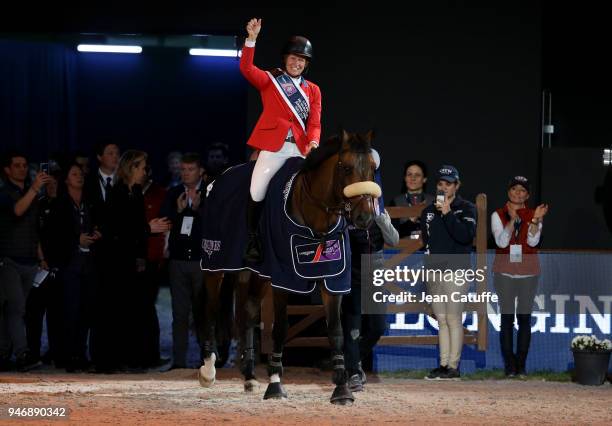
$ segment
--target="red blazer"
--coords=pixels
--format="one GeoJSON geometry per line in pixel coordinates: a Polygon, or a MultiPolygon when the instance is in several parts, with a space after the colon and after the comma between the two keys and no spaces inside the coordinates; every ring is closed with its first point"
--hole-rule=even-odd
{"type": "Polygon", "coordinates": [[[242,55],[240,61],[240,69],[245,78],[260,92],[263,105],[263,110],[253,131],[247,143],[254,148],[275,152],[281,149],[290,128],[296,140],[297,146],[304,155],[308,144],[312,141],[319,143],[321,130],[321,93],[319,87],[310,81],[305,81],[300,85],[309,100],[310,110],[305,132],[287,104],[270,79],[267,73],[255,66],[253,62],[255,48],[244,46],[242,50],[242,55]]]}

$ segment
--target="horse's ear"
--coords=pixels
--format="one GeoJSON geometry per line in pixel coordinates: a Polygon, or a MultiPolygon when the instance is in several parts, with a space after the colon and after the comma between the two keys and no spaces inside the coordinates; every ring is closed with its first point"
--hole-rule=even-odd
{"type": "Polygon", "coordinates": [[[346,130],[342,129],[341,134],[342,143],[346,143],[350,140],[351,136],[350,135],[346,130]]]}
{"type": "Polygon", "coordinates": [[[367,140],[370,144],[374,138],[375,134],[375,131],[372,129],[365,134],[366,141],[367,140]]]}

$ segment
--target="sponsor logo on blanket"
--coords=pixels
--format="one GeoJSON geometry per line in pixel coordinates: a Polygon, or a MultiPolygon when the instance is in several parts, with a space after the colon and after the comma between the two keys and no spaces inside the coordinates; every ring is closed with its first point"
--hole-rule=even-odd
{"type": "Polygon", "coordinates": [[[295,246],[299,264],[309,263],[315,263],[335,261],[342,259],[342,255],[339,240],[330,240],[323,243],[314,243],[295,246]]]}
{"type": "Polygon", "coordinates": [[[202,247],[204,252],[208,254],[209,258],[210,258],[213,253],[213,252],[217,252],[220,251],[221,245],[221,241],[215,240],[202,239],[202,247]]]}

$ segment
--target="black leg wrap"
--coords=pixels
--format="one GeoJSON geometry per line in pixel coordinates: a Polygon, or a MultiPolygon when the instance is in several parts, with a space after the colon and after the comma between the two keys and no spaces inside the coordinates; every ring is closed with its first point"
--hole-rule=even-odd
{"type": "Polygon", "coordinates": [[[219,356],[217,352],[216,344],[215,342],[205,341],[202,347],[202,352],[201,350],[202,357],[203,359],[208,358],[209,358],[213,352],[218,360],[219,356]]]}
{"type": "Polygon", "coordinates": [[[282,353],[271,353],[269,357],[269,362],[267,371],[269,377],[274,374],[278,374],[281,378],[283,374],[282,357],[282,353]]]}
{"type": "Polygon", "coordinates": [[[344,356],[339,354],[335,354],[337,355],[333,355],[332,359],[333,375],[332,380],[334,384],[339,385],[346,384],[346,377],[344,361],[344,356]]]}
{"type": "Polygon", "coordinates": [[[241,361],[241,372],[246,380],[255,379],[255,354],[253,348],[248,348],[243,351],[241,361]]]}

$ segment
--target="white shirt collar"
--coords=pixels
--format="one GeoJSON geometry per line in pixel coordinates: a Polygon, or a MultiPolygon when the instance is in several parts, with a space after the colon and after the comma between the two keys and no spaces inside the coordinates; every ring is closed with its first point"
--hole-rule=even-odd
{"type": "Polygon", "coordinates": [[[104,173],[101,169],[99,169],[99,173],[100,175],[103,179],[105,181],[108,179],[106,178],[111,178],[114,183],[115,173],[115,172],[109,175],[104,173]]]}

